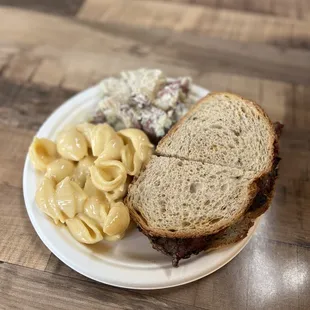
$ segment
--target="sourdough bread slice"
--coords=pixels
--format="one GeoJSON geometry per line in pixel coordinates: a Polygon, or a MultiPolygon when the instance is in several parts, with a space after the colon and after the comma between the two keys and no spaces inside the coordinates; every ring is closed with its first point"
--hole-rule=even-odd
{"type": "Polygon", "coordinates": [[[247,171],[255,171],[259,175],[270,171],[274,154],[274,150],[273,145],[276,138],[272,123],[264,111],[256,104],[237,95],[228,93],[212,93],[199,101],[168,133],[160,142],[156,150],[157,155],[175,157],[205,162],[212,164],[238,168],[247,171]]]}
{"type": "Polygon", "coordinates": [[[257,193],[258,189],[254,181],[255,173],[233,168],[169,157],[163,157],[153,156],[146,168],[135,182],[130,186],[127,197],[126,202],[134,219],[148,235],[176,238],[190,238],[213,234],[232,224],[241,218],[257,193]]]}

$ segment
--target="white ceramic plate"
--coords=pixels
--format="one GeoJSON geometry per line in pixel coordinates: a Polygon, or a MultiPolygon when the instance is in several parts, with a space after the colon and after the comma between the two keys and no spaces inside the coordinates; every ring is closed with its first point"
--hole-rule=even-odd
{"type": "MultiPolygon", "coordinates": [[[[225,265],[237,255],[247,244],[258,225],[258,220],[246,238],[234,245],[208,253],[202,253],[187,260],[181,261],[178,268],[172,268],[170,258],[152,249],[148,239],[134,228],[129,231],[124,239],[115,243],[103,241],[95,245],[88,246],[78,243],[70,234],[64,226],[58,227],[37,208],[34,198],[37,185],[42,177],[35,173],[27,156],[24,169],[23,182],[24,197],[27,211],[33,226],[41,239],[51,252],[67,265],[76,271],[90,278],[100,282],[120,287],[139,289],[158,289],[176,286],[191,282],[210,274],[225,265]]],[[[61,106],[47,119],[38,132],[36,136],[55,139],[55,134],[66,125],[78,123],[87,119],[95,109],[100,97],[100,88],[96,86],[79,93],[61,106]]],[[[205,89],[195,86],[193,90],[193,99],[199,99],[209,92],[205,89]]]]}

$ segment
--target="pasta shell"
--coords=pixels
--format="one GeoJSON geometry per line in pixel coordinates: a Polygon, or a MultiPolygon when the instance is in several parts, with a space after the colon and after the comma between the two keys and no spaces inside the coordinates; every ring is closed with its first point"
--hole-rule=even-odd
{"type": "Polygon", "coordinates": [[[107,217],[109,211],[109,207],[106,200],[104,201],[100,200],[98,197],[94,196],[88,198],[84,205],[84,213],[94,220],[102,226],[104,225],[104,222],[107,217]]]}
{"type": "Polygon", "coordinates": [[[86,194],[80,186],[79,188],[79,185],[73,181],[70,181],[71,185],[73,189],[76,204],[76,208],[77,212],[81,212],[83,211],[83,207],[86,200],[87,199],[87,195],[86,194]]]}
{"type": "Polygon", "coordinates": [[[112,236],[104,235],[103,239],[107,241],[113,242],[116,241],[123,239],[123,238],[125,234],[126,233],[121,233],[123,234],[114,235],[112,236]]]}
{"type": "Polygon", "coordinates": [[[132,178],[128,176],[125,183],[120,186],[114,190],[109,192],[106,192],[105,195],[108,201],[111,203],[126,196],[129,184],[130,183],[132,178]]]}
{"type": "Polygon", "coordinates": [[[41,211],[42,211],[54,220],[55,224],[59,224],[59,221],[63,223],[65,222],[65,216],[64,216],[59,208],[55,198],[55,181],[51,179],[49,179],[45,177],[42,182],[38,188],[36,192],[35,199],[38,206],[41,211]]]}
{"type": "Polygon", "coordinates": [[[133,145],[132,146],[133,148],[142,162],[147,162],[152,154],[153,146],[150,142],[146,134],[141,130],[134,128],[129,128],[127,129],[119,130],[118,135],[121,136],[125,144],[133,145]]]}
{"type": "Polygon", "coordinates": [[[78,161],[80,160],[88,154],[87,142],[86,139],[83,134],[79,132],[76,128],[70,128],[72,129],[65,130],[59,133],[57,138],[56,140],[57,150],[60,155],[64,158],[69,160],[78,161]]]}
{"type": "Polygon", "coordinates": [[[69,177],[66,177],[63,181],[57,184],[56,189],[56,200],[59,207],[61,211],[65,214],[67,218],[72,218],[78,213],[83,211],[83,206],[87,198],[87,196],[85,193],[75,182],[71,181],[69,177]]]}
{"type": "Polygon", "coordinates": [[[92,151],[94,156],[98,156],[104,160],[116,160],[120,159],[120,152],[123,146],[123,142],[121,138],[117,134],[112,127],[107,124],[100,124],[96,125],[92,131],[92,138],[91,142],[92,146],[92,151]]]}
{"type": "Polygon", "coordinates": [[[65,177],[70,176],[73,174],[74,168],[75,167],[73,163],[72,162],[62,158],[55,160],[47,165],[46,173],[45,176],[49,178],[52,178],[58,183],[64,179],[65,177]]]}
{"type": "Polygon", "coordinates": [[[73,218],[66,221],[67,226],[72,236],[78,241],[82,243],[91,244],[97,243],[103,239],[103,235],[101,231],[100,226],[92,219],[86,215],[82,213],[79,213],[73,218]]]}
{"type": "Polygon", "coordinates": [[[122,202],[118,202],[118,203],[113,204],[109,212],[106,220],[103,227],[103,230],[107,235],[112,236],[124,233],[127,228],[128,228],[130,221],[130,217],[128,209],[122,202]]]}
{"type": "Polygon", "coordinates": [[[34,168],[43,172],[46,171],[46,166],[50,163],[56,159],[57,155],[56,144],[48,139],[40,138],[35,137],[29,149],[29,156],[34,168]]]}
{"type": "Polygon", "coordinates": [[[88,147],[91,147],[92,133],[93,128],[94,130],[95,125],[90,123],[81,123],[83,124],[78,124],[76,127],[77,130],[83,134],[86,139],[88,147]]]}
{"type": "Polygon", "coordinates": [[[74,172],[73,179],[80,187],[84,187],[86,180],[87,177],[91,175],[90,174],[89,168],[94,164],[95,158],[96,157],[91,156],[87,156],[78,162],[77,166],[74,172]]]}
{"type": "Polygon", "coordinates": [[[133,148],[132,144],[128,144],[122,149],[121,154],[121,158],[122,162],[124,165],[128,174],[132,176],[136,176],[140,173],[141,167],[143,162],[142,161],[139,157],[137,152],[133,148]]]}
{"type": "Polygon", "coordinates": [[[94,166],[90,167],[91,179],[93,183],[99,190],[105,191],[112,191],[120,186],[125,183],[127,176],[126,170],[124,166],[120,161],[114,160],[108,160],[108,161],[97,159],[94,166]]]}
{"type": "Polygon", "coordinates": [[[90,197],[94,196],[99,198],[100,200],[105,201],[106,201],[106,197],[104,193],[100,190],[95,187],[90,177],[87,177],[84,188],[84,192],[90,197]]]}

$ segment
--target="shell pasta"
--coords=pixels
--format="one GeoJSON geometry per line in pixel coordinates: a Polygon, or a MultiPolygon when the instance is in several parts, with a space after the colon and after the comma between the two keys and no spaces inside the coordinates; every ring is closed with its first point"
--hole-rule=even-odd
{"type": "Polygon", "coordinates": [[[61,211],[55,197],[55,181],[51,179],[46,178],[45,177],[37,190],[35,199],[38,206],[41,210],[51,218],[52,218],[56,225],[60,222],[63,223],[65,222],[65,217],[61,211]]]}
{"type": "Polygon", "coordinates": [[[99,224],[102,226],[104,226],[110,208],[106,200],[102,200],[95,196],[91,196],[93,197],[89,197],[84,205],[84,213],[94,220],[99,224]]]}
{"type": "Polygon", "coordinates": [[[91,175],[90,174],[89,168],[94,165],[95,157],[91,156],[86,156],[88,157],[85,157],[81,160],[78,163],[74,172],[73,177],[74,181],[78,183],[80,185],[78,186],[84,187],[87,177],[91,175]]]}
{"type": "Polygon", "coordinates": [[[126,196],[129,184],[130,183],[132,178],[129,176],[127,176],[127,178],[124,184],[123,184],[112,191],[106,192],[105,195],[106,197],[109,202],[113,202],[125,197],[126,196]]]}
{"type": "Polygon", "coordinates": [[[120,152],[123,146],[122,140],[117,134],[112,127],[107,124],[99,124],[93,128],[91,138],[91,142],[93,155],[98,157],[104,160],[116,159],[120,159],[120,152]]]}
{"type": "Polygon", "coordinates": [[[51,163],[47,165],[46,173],[45,175],[46,177],[54,179],[57,183],[61,181],[68,176],[72,176],[75,167],[73,163],[73,162],[67,160],[62,158],[61,158],[51,162],[51,163]]]}
{"type": "Polygon", "coordinates": [[[81,213],[80,212],[77,216],[73,218],[66,221],[67,226],[70,232],[74,238],[78,241],[82,243],[91,244],[97,243],[103,239],[103,235],[101,231],[100,227],[97,222],[92,219],[85,214],[81,213]]]}
{"type": "Polygon", "coordinates": [[[122,186],[123,186],[126,181],[127,175],[126,170],[122,162],[115,160],[102,160],[100,159],[96,161],[94,166],[90,167],[91,178],[93,183],[98,189],[106,192],[113,191],[122,186]]]}
{"type": "Polygon", "coordinates": [[[72,182],[68,176],[64,180],[57,184],[55,194],[57,203],[61,211],[65,214],[66,218],[72,218],[78,213],[83,212],[83,207],[86,200],[87,196],[83,190],[78,186],[78,184],[73,181],[72,182]]]}
{"type": "Polygon", "coordinates": [[[126,170],[129,175],[136,176],[138,175],[141,169],[142,165],[145,165],[150,157],[151,156],[153,147],[145,133],[141,130],[132,128],[133,129],[125,129],[118,132],[119,136],[123,139],[125,145],[121,152],[121,159],[126,168],[126,170]]]}
{"type": "Polygon", "coordinates": [[[59,133],[56,141],[57,149],[58,153],[64,158],[69,160],[78,161],[80,160],[87,155],[87,141],[85,137],[75,128],[72,128],[68,130],[65,130],[59,133]]]}
{"type": "Polygon", "coordinates": [[[133,176],[137,176],[142,168],[148,161],[154,148],[143,131],[136,129],[125,129],[117,132],[107,124],[94,125],[89,123],[83,123],[62,131],[57,136],[56,143],[47,139],[35,137],[29,149],[29,157],[35,169],[45,173],[43,180],[37,190],[35,199],[38,207],[57,224],[62,224],[66,226],[73,237],[81,243],[92,244],[102,240],[117,241],[123,237],[130,222],[129,209],[123,204],[122,199],[126,196],[129,183],[131,182],[133,176]]]}
{"type": "Polygon", "coordinates": [[[132,145],[133,148],[138,158],[143,162],[144,162],[148,161],[152,153],[153,146],[150,142],[146,134],[142,131],[138,129],[132,128],[127,128],[129,129],[125,129],[118,132],[118,135],[122,137],[125,143],[128,144],[132,145]]]}
{"type": "Polygon", "coordinates": [[[109,236],[112,236],[122,234],[128,227],[130,222],[130,218],[128,209],[122,202],[118,202],[118,203],[113,204],[109,212],[103,227],[103,231],[109,236]]]}
{"type": "Polygon", "coordinates": [[[42,139],[35,137],[33,141],[29,150],[29,156],[32,163],[35,169],[36,169],[43,172],[46,171],[47,165],[54,161],[56,159],[57,155],[56,147],[55,143],[47,139],[42,138],[42,139]]]}

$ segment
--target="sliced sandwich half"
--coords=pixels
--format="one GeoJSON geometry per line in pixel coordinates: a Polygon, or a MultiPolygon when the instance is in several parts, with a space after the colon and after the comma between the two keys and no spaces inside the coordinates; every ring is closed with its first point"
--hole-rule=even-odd
{"type": "Polygon", "coordinates": [[[173,257],[173,266],[178,266],[179,260],[200,252],[236,242],[245,237],[256,218],[268,209],[273,193],[279,159],[278,154],[278,137],[283,125],[272,123],[264,111],[256,104],[233,94],[225,93],[213,93],[200,100],[183,119],[176,124],[160,142],[152,159],[137,179],[130,185],[126,201],[132,217],[136,221],[142,232],[150,238],[154,248],[173,257]]]}

